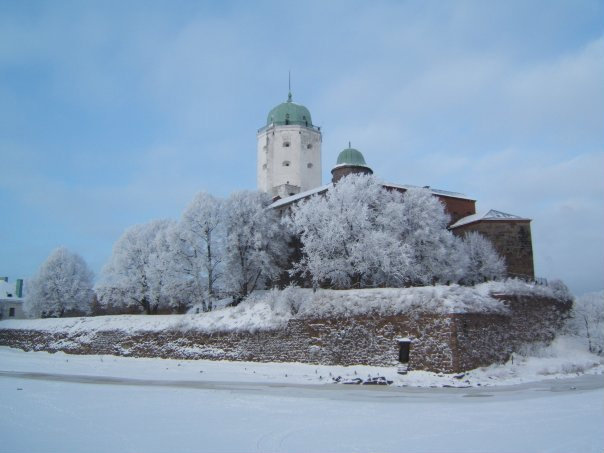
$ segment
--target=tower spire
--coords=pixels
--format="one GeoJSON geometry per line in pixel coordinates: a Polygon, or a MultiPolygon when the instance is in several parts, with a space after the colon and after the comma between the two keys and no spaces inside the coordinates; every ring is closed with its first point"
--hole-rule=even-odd
{"type": "Polygon", "coordinates": [[[291,84],[291,70],[289,70],[288,73],[288,102],[292,102],[291,84]]]}

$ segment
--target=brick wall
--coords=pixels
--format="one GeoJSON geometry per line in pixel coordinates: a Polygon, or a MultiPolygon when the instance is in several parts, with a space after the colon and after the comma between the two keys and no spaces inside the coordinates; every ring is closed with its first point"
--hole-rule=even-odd
{"type": "Polygon", "coordinates": [[[443,203],[445,210],[450,216],[450,220],[449,225],[453,224],[462,218],[476,213],[475,204],[476,202],[473,200],[451,197],[443,196],[437,194],[436,197],[443,203]]]}

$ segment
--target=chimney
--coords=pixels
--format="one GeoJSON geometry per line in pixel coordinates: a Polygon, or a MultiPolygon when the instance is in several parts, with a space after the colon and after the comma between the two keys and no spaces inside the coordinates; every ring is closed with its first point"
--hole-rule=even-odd
{"type": "Polygon", "coordinates": [[[16,297],[21,298],[23,297],[23,279],[17,279],[16,282],[16,297]]]}

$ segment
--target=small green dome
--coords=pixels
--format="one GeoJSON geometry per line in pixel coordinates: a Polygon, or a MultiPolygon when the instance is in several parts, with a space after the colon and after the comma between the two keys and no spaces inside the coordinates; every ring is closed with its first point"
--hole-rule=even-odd
{"type": "Polygon", "coordinates": [[[290,92],[287,101],[273,108],[269,113],[267,119],[267,126],[272,125],[270,124],[281,125],[292,124],[310,127],[312,126],[312,122],[310,113],[308,109],[302,105],[292,102],[292,97],[290,92]]]}
{"type": "Polygon", "coordinates": [[[363,156],[361,152],[356,149],[350,147],[343,150],[338,156],[336,165],[345,165],[362,166],[366,167],[367,165],[363,156]]]}

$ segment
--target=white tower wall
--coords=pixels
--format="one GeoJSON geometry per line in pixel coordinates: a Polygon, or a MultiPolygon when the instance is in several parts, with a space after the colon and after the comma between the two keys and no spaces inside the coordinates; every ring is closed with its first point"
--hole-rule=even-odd
{"type": "Polygon", "coordinates": [[[260,130],[257,135],[257,181],[258,189],[267,193],[272,197],[278,196],[282,198],[320,186],[322,174],[321,163],[321,145],[322,139],[321,132],[316,128],[307,127],[300,125],[272,125],[260,130]]]}

